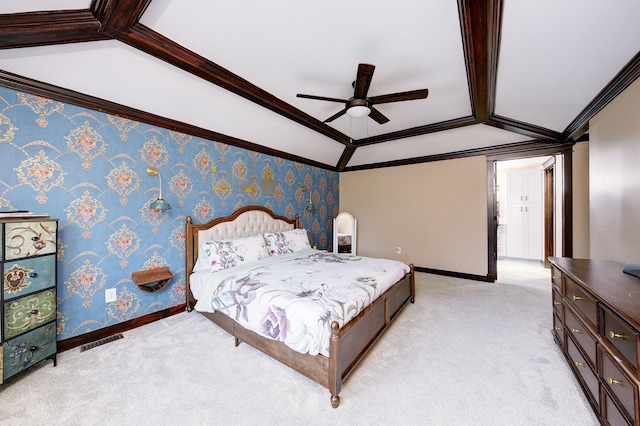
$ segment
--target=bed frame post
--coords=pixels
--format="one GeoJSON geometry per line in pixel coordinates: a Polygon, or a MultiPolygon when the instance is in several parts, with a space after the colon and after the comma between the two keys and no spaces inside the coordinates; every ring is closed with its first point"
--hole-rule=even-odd
{"type": "Polygon", "coordinates": [[[191,293],[190,288],[190,276],[192,272],[194,264],[194,243],[192,237],[197,238],[197,236],[194,236],[192,227],[193,227],[192,219],[189,215],[186,218],[186,254],[185,258],[186,266],[185,272],[186,280],[186,311],[191,312],[192,308],[190,298],[191,293]]]}
{"type": "Polygon", "coordinates": [[[329,359],[329,382],[328,380],[330,394],[331,394],[330,400],[333,408],[337,408],[340,403],[340,399],[339,394],[341,390],[342,378],[342,374],[340,366],[339,351],[339,325],[335,320],[331,324],[331,332],[329,352],[330,352],[329,359]]]}
{"type": "Polygon", "coordinates": [[[411,303],[415,303],[415,293],[416,295],[415,288],[415,274],[413,262],[409,264],[411,277],[410,280],[410,290],[411,296],[410,301],[411,303]]]}

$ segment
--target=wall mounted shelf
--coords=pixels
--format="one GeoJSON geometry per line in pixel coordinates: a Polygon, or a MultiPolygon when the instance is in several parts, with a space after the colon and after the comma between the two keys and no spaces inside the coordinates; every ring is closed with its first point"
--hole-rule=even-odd
{"type": "Polygon", "coordinates": [[[164,267],[134,272],[131,274],[134,282],[142,291],[149,292],[155,292],[160,290],[165,287],[168,282],[173,278],[173,274],[169,270],[169,266],[164,267]]]}

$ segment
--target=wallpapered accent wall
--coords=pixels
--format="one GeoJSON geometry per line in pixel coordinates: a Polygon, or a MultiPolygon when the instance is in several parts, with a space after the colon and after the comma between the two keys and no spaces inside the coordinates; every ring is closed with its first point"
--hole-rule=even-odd
{"type": "Polygon", "coordinates": [[[0,168],[0,208],[29,210],[59,218],[58,307],[58,341],[184,303],[185,299],[185,217],[191,215],[196,223],[205,222],[247,205],[261,205],[290,218],[298,214],[317,248],[329,248],[332,242],[332,219],[338,212],[338,173],[192,136],[0,87],[0,151],[4,166],[0,168]],[[164,289],[156,293],[141,292],[132,281],[131,272],[168,265],[175,278],[164,289]],[[173,207],[168,213],[148,209],[159,193],[159,179],[145,174],[148,166],[156,166],[161,173],[163,197],[173,207]],[[105,304],[105,291],[109,288],[117,288],[117,301],[105,304]],[[305,209],[310,196],[315,206],[313,213],[305,209]]]}

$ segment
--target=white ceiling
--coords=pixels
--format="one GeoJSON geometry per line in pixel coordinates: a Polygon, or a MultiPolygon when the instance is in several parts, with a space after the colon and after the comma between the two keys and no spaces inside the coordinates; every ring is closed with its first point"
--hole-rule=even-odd
{"type": "MultiPolygon", "coordinates": [[[[368,96],[429,88],[429,98],[375,106],[391,120],[381,126],[370,118],[354,119],[345,114],[329,124],[317,123],[314,129],[157,58],[115,37],[108,40],[0,49],[0,70],[175,120],[331,167],[338,167],[349,141],[383,136],[384,141],[357,147],[345,166],[355,167],[535,140],[529,128],[561,133],[640,51],[640,3],[636,0],[603,1],[599,0],[496,0],[491,3],[502,7],[499,44],[496,72],[492,114],[508,119],[509,127],[477,123],[398,138],[396,133],[474,116],[459,4],[456,0],[405,0],[397,2],[363,0],[308,2],[290,0],[250,1],[152,0],[142,15],[139,23],[276,97],[283,106],[321,121],[341,110],[341,104],[295,97],[299,93],[346,99],[353,95],[352,85],[359,62],[376,65],[368,96]],[[335,129],[346,137],[346,143],[328,136],[317,128],[335,129]]],[[[0,0],[0,14],[55,10],[83,10],[94,6],[90,0],[0,0]]],[[[461,5],[475,0],[460,0],[461,5]]]]}

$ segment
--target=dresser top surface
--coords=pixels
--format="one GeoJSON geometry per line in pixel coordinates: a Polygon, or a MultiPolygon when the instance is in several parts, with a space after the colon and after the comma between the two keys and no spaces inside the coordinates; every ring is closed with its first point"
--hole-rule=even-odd
{"type": "Polygon", "coordinates": [[[606,303],[609,307],[635,327],[640,330],[640,279],[623,272],[624,265],[619,262],[604,260],[563,258],[550,258],[550,263],[563,271],[569,277],[580,284],[606,303]]]}

